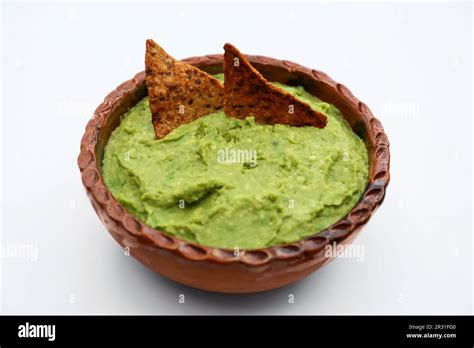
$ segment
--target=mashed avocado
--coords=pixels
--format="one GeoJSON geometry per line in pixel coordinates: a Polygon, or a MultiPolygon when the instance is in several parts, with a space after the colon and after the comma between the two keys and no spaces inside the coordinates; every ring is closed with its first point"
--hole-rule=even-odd
{"type": "MultiPolygon", "coordinates": [[[[123,116],[121,123],[111,136],[105,150],[102,170],[106,184],[117,200],[127,208],[129,212],[150,226],[186,240],[213,247],[250,249],[266,247],[296,241],[316,233],[336,222],[350,211],[360,198],[365,188],[368,174],[368,155],[364,143],[352,130],[335,107],[318,99],[300,87],[275,84],[329,117],[325,129],[310,127],[291,127],[283,125],[257,125],[252,117],[242,120],[228,118],[223,111],[217,111],[176,129],[161,140],[155,140],[148,101],[146,97],[123,116]]],[[[215,76],[222,80],[222,75],[215,76]]]]}

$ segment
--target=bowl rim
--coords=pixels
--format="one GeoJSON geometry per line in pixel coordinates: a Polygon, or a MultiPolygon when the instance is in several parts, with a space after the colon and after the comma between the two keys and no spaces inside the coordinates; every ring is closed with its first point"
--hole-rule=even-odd
{"type": "MultiPolygon", "coordinates": [[[[183,240],[150,227],[130,214],[114,197],[105,184],[100,169],[101,163],[97,154],[98,134],[108,117],[117,107],[125,96],[133,94],[136,90],[145,84],[145,71],[138,73],[131,79],[121,84],[105,97],[104,101],[98,106],[86,127],[82,140],[78,162],[82,180],[95,211],[102,207],[117,226],[153,248],[165,249],[191,261],[210,261],[220,263],[241,263],[248,266],[259,266],[272,262],[308,258],[318,253],[328,245],[335,245],[355,236],[356,232],[367,223],[373,213],[384,200],[386,189],[390,180],[390,161],[389,142],[382,125],[374,116],[368,107],[354,96],[346,86],[336,82],[323,72],[316,70],[285,60],[280,60],[263,56],[245,55],[253,65],[266,66],[285,70],[290,74],[299,73],[325,85],[339,95],[361,115],[364,122],[370,129],[367,134],[374,147],[369,158],[369,174],[366,188],[360,200],[346,216],[324,230],[294,242],[265,248],[235,250],[206,246],[183,240]]],[[[201,68],[219,65],[224,61],[222,53],[182,59],[188,63],[201,68]]]]}

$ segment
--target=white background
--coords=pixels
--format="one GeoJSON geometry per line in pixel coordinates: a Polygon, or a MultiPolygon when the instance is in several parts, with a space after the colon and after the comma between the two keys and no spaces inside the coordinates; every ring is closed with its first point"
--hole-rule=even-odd
{"type": "Polygon", "coordinates": [[[248,314],[311,314],[472,313],[472,277],[472,5],[468,3],[266,3],[261,4],[177,3],[38,4],[24,3],[3,3],[1,25],[2,32],[1,227],[3,252],[0,289],[2,313],[248,314]],[[384,203],[354,243],[365,251],[363,260],[341,258],[302,281],[279,290],[253,295],[235,296],[207,293],[176,284],[153,273],[123,253],[98,220],[84,192],[76,163],[80,141],[86,122],[106,94],[144,68],[144,51],[146,38],[153,38],[176,58],[221,52],[224,42],[232,42],[244,52],[291,60],[326,72],[336,80],[347,85],[357,97],[367,103],[384,125],[391,142],[391,183],[384,203]],[[13,256],[11,249],[27,245],[37,248],[37,260],[13,256]],[[186,304],[178,304],[179,293],[186,296],[186,304]],[[295,304],[288,304],[289,293],[295,294],[295,304]]]}

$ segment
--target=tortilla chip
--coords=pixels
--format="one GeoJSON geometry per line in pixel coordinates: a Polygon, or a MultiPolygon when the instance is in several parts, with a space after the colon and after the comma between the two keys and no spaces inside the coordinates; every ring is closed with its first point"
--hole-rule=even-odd
{"type": "Polygon", "coordinates": [[[170,56],[157,44],[152,40],[147,40],[145,61],[146,71],[146,81],[153,124],[156,136],[159,140],[181,124],[188,123],[200,117],[223,107],[224,87],[220,82],[205,72],[191,65],[179,61],[170,56]]]}
{"type": "Polygon", "coordinates": [[[242,119],[250,115],[255,116],[256,123],[271,124],[284,124],[294,126],[314,126],[320,128],[325,128],[327,121],[327,117],[323,114],[314,110],[307,104],[298,100],[292,95],[282,89],[270,84],[248,61],[233,45],[227,43],[224,47],[225,51],[224,58],[224,88],[225,92],[224,105],[225,113],[229,116],[242,119]]]}

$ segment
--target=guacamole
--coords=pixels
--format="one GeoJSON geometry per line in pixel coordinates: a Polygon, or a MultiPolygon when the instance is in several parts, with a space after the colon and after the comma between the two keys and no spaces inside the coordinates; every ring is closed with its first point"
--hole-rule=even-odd
{"type": "MultiPolygon", "coordinates": [[[[260,248],[296,241],[321,231],[346,215],[359,200],[366,186],[368,174],[368,154],[363,141],[352,131],[337,108],[316,98],[301,87],[295,87],[274,83],[329,117],[327,126],[322,129],[311,127],[292,127],[284,125],[259,125],[251,115],[243,120],[228,118],[222,109],[179,127],[160,140],[156,140],[147,98],[143,99],[123,116],[121,123],[111,136],[105,149],[102,169],[105,182],[115,197],[129,212],[148,225],[185,240],[212,247],[249,249],[260,248]]],[[[216,75],[221,81],[223,75],[216,75]]]]}

